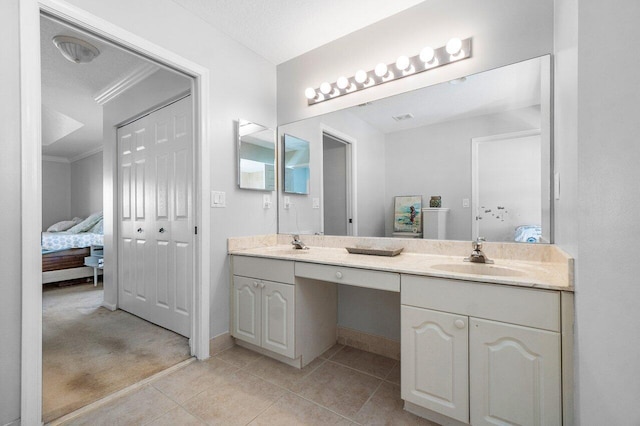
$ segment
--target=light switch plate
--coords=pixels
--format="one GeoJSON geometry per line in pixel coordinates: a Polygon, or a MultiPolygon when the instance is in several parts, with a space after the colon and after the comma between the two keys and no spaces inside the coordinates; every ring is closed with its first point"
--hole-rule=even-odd
{"type": "Polygon", "coordinates": [[[470,204],[469,200],[468,198],[464,198],[462,201],[462,207],[464,208],[468,208],[470,204]]]}
{"type": "Polygon", "coordinates": [[[264,209],[268,209],[271,208],[271,196],[268,194],[263,194],[263,207],[264,209]]]}
{"type": "Polygon", "coordinates": [[[211,207],[214,208],[222,208],[226,207],[226,193],[221,191],[212,191],[211,194],[211,207]]]}
{"type": "Polygon", "coordinates": [[[284,196],[283,199],[283,205],[284,209],[289,209],[291,204],[290,197],[288,196],[284,196]]]}
{"type": "Polygon", "coordinates": [[[320,207],[320,199],[318,198],[313,198],[312,203],[312,208],[315,209],[319,209],[320,207]]]}

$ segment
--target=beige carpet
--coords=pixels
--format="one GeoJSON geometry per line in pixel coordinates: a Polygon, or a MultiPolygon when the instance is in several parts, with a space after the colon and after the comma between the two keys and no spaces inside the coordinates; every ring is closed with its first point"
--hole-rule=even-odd
{"type": "Polygon", "coordinates": [[[91,284],[83,284],[64,288],[47,288],[43,290],[43,420],[47,422],[53,420],[189,358],[188,339],[120,310],[112,312],[100,306],[103,299],[102,287],[91,284]]]}

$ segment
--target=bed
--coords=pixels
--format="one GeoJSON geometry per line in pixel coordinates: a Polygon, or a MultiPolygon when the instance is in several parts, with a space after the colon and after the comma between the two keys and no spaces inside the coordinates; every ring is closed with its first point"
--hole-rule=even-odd
{"type": "Polygon", "coordinates": [[[85,257],[90,256],[92,246],[103,246],[104,237],[102,227],[102,213],[96,213],[68,230],[59,232],[43,232],[41,241],[42,251],[42,284],[63,281],[67,281],[90,277],[94,277],[94,268],[85,266],[85,257]],[[78,232],[87,230],[90,232],[78,232]]]}

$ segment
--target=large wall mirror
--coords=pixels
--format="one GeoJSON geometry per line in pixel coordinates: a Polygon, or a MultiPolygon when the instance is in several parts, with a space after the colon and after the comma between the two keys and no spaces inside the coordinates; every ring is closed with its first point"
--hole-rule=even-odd
{"type": "Polygon", "coordinates": [[[279,209],[279,232],[386,237],[398,236],[394,231],[394,199],[404,196],[419,196],[422,200],[422,227],[404,237],[458,240],[470,240],[482,236],[488,241],[547,243],[552,242],[551,213],[551,68],[549,55],[536,58],[331,113],[280,126],[278,132],[309,142],[309,195],[287,194],[279,190],[280,207],[286,194],[288,206],[279,209]],[[430,206],[431,197],[440,197],[440,202],[430,206]]]}
{"type": "Polygon", "coordinates": [[[275,190],[275,131],[255,123],[240,118],[237,122],[237,130],[238,186],[243,189],[247,189],[267,191],[271,191],[275,190]]]}

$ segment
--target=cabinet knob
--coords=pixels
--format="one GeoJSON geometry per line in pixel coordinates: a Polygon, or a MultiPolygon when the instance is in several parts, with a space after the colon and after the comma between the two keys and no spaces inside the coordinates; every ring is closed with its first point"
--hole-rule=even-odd
{"type": "Polygon", "coordinates": [[[138,233],[142,233],[143,231],[143,229],[142,228],[138,228],[137,231],[138,233]]]}
{"type": "Polygon", "coordinates": [[[338,270],[335,274],[336,278],[341,279],[343,276],[343,274],[339,271],[338,270]]]}
{"type": "Polygon", "coordinates": [[[159,230],[160,233],[164,233],[165,232],[165,228],[161,227],[159,230]]]}
{"type": "Polygon", "coordinates": [[[259,282],[255,281],[254,280],[253,285],[256,289],[258,287],[258,283],[259,282]]]}
{"type": "Polygon", "coordinates": [[[460,329],[463,329],[465,327],[465,323],[462,319],[458,319],[454,321],[455,328],[456,327],[460,329]]]}
{"type": "Polygon", "coordinates": [[[259,284],[259,285],[262,290],[265,286],[264,282],[261,281],[259,284]]]}

